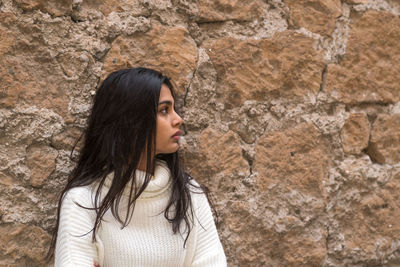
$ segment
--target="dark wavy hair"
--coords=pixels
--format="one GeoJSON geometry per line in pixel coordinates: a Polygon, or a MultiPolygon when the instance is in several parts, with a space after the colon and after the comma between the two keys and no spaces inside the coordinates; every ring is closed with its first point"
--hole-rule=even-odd
{"type": "MultiPolygon", "coordinates": [[[[57,220],[47,258],[49,261],[54,254],[60,219],[60,212],[61,204],[65,195],[71,188],[93,184],[98,182],[93,208],[81,207],[95,210],[96,216],[92,231],[92,242],[96,241],[96,232],[105,213],[110,209],[116,220],[121,224],[122,228],[128,225],[132,217],[135,203],[148,184],[154,171],[154,159],[164,160],[170,169],[173,180],[172,187],[172,193],[164,213],[165,218],[172,224],[173,234],[178,233],[182,222],[186,224],[187,235],[184,243],[184,247],[190,232],[193,219],[192,201],[190,195],[191,177],[184,171],[182,162],[177,152],[169,154],[159,154],[154,158],[157,114],[158,102],[162,84],[168,85],[172,95],[175,99],[174,89],[169,78],[154,70],[141,67],[137,68],[125,69],[113,72],[103,81],[96,93],[93,105],[84,136],[84,144],[79,156],[77,164],[71,174],[58,202],[57,220]],[[146,156],[146,177],[144,183],[138,187],[135,182],[135,172],[138,166],[141,155],[145,150],[146,156]],[[118,208],[123,191],[126,187],[130,189],[129,205],[124,217],[118,213],[118,208]],[[106,178],[110,172],[114,172],[114,178],[107,194],[100,203],[100,193],[106,178]]],[[[200,186],[202,191],[208,195],[207,187],[200,186]]]]}

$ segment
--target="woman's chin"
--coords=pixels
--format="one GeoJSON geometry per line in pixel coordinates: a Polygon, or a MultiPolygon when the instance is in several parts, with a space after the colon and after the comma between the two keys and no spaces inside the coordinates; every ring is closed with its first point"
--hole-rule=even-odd
{"type": "Polygon", "coordinates": [[[175,143],[177,144],[170,146],[172,147],[168,147],[168,149],[165,149],[161,150],[157,153],[155,154],[171,154],[177,152],[179,149],[179,144],[175,143]]]}

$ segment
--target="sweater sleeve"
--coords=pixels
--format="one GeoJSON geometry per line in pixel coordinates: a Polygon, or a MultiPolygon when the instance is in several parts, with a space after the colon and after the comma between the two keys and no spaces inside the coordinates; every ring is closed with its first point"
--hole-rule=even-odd
{"type": "Polygon", "coordinates": [[[226,257],[221,243],[218,234],[211,210],[210,206],[206,197],[204,194],[197,194],[196,198],[198,203],[197,208],[195,212],[196,215],[195,220],[197,223],[196,231],[197,236],[195,248],[195,252],[192,264],[193,267],[223,267],[227,266],[226,257]]]}
{"type": "Polygon", "coordinates": [[[76,202],[85,207],[91,207],[92,205],[89,195],[90,190],[83,188],[74,188],[67,192],[62,202],[60,213],[60,221],[57,236],[57,240],[55,254],[55,267],[85,267],[94,266],[94,262],[99,262],[96,244],[92,242],[92,229],[94,225],[95,213],[93,210],[85,209],[77,205],[76,202]]]}

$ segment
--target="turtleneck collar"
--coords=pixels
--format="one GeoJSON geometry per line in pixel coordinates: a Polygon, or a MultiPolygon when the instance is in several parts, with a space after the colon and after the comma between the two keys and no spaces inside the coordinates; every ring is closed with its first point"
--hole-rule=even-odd
{"type": "MultiPolygon", "coordinates": [[[[151,178],[149,183],[143,192],[138,199],[145,199],[152,198],[156,197],[160,195],[169,188],[172,182],[171,173],[165,161],[156,160],[154,174],[151,178]]],[[[144,182],[145,178],[146,172],[140,170],[136,170],[135,175],[136,173],[136,177],[137,185],[140,186],[144,182]]],[[[114,177],[114,173],[112,171],[106,178],[104,185],[108,190],[111,187],[112,181],[114,177]]],[[[129,197],[130,184],[129,182],[123,192],[123,196],[129,197]]]]}

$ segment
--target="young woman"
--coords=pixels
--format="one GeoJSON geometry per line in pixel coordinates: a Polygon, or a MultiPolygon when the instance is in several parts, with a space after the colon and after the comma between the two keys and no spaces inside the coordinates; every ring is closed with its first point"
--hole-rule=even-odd
{"type": "Polygon", "coordinates": [[[85,134],[84,143],[77,165],[63,191],[59,202],[57,223],[49,255],[55,254],[55,266],[113,266],[117,267],[134,266],[226,266],[226,258],[215,227],[205,188],[201,187],[184,171],[178,155],[182,119],[174,110],[174,91],[170,80],[157,71],[145,68],[123,69],[110,74],[102,83],[96,94],[85,134]]]}

